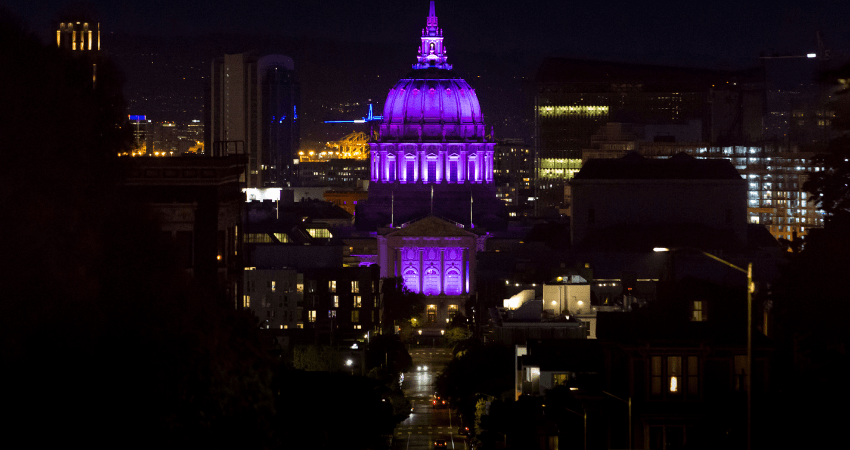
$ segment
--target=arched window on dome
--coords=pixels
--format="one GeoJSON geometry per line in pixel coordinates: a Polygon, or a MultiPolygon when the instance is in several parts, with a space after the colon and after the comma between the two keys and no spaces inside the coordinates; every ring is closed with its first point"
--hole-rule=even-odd
{"type": "Polygon", "coordinates": [[[456,158],[454,158],[449,160],[447,178],[449,182],[454,183],[458,182],[458,162],[456,158]]]}
{"type": "Polygon", "coordinates": [[[456,267],[451,267],[446,271],[445,280],[445,288],[444,290],[447,295],[459,295],[462,293],[461,276],[460,270],[456,267]]]}
{"type": "Polygon", "coordinates": [[[386,179],[388,182],[392,182],[396,181],[397,175],[396,161],[395,158],[389,157],[387,161],[387,172],[386,179]]]}
{"type": "Polygon", "coordinates": [[[402,277],[403,277],[404,286],[410,291],[415,293],[419,293],[419,279],[418,272],[414,267],[409,267],[404,270],[402,277]]]}
{"type": "Polygon", "coordinates": [[[439,295],[441,291],[440,288],[440,274],[438,268],[431,266],[426,269],[424,273],[423,288],[423,293],[426,295],[439,295]]]}
{"type": "Polygon", "coordinates": [[[437,178],[437,165],[436,156],[433,157],[428,155],[427,160],[427,182],[432,184],[436,182],[437,178]]]}
{"type": "Polygon", "coordinates": [[[380,180],[380,156],[379,152],[371,152],[371,160],[372,164],[371,171],[371,181],[375,182],[380,180]]]}
{"type": "Polygon", "coordinates": [[[406,183],[416,183],[416,178],[415,166],[416,164],[414,155],[409,155],[404,158],[403,164],[403,181],[406,183]]]}

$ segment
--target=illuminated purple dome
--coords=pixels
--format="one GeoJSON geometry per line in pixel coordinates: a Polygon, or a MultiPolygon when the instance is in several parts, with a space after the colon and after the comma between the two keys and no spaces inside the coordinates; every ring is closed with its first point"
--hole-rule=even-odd
{"type": "Polygon", "coordinates": [[[426,69],[413,72],[414,77],[401,79],[390,91],[385,104],[381,129],[381,138],[392,140],[433,140],[444,141],[483,140],[485,133],[485,128],[479,102],[475,92],[463,79],[452,76],[451,71],[439,69],[426,69]]]}
{"type": "MultiPolygon", "coordinates": [[[[504,202],[497,197],[494,182],[494,141],[492,135],[487,135],[479,102],[474,89],[452,72],[447,60],[442,31],[438,27],[434,4],[432,0],[426,26],[422,29],[421,44],[411,73],[396,83],[387,96],[379,135],[370,142],[370,179],[368,200],[358,205],[356,216],[357,228],[364,230],[401,223],[431,215],[439,216],[470,227],[483,226],[494,230],[505,226],[504,202]]],[[[437,292],[430,288],[423,288],[426,293],[437,292]]],[[[445,292],[457,292],[454,287],[445,292]]]]}
{"type": "Polygon", "coordinates": [[[464,80],[454,75],[447,60],[442,31],[439,27],[432,0],[426,27],[422,31],[421,42],[413,72],[398,82],[390,91],[384,106],[383,119],[380,130],[382,142],[394,140],[456,142],[484,141],[486,133],[480,106],[476,93],[464,80]]]}

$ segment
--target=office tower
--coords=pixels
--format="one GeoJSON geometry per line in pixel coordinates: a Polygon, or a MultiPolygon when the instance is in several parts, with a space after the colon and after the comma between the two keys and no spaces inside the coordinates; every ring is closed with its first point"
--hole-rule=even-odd
{"type": "Polygon", "coordinates": [[[733,142],[739,144],[754,142],[760,138],[762,98],[758,83],[758,73],[736,72],[553,58],[543,62],[536,77],[535,137],[538,183],[538,209],[564,208],[565,182],[581,169],[583,150],[593,149],[593,138],[609,123],[640,124],[657,131],[650,139],[656,142],[733,142]]]}
{"type": "Polygon", "coordinates": [[[95,52],[100,51],[100,24],[93,22],[68,20],[70,21],[61,21],[56,31],[56,39],[57,47],[72,51],[87,52],[95,52]]]}
{"type": "Polygon", "coordinates": [[[97,65],[100,54],[101,46],[100,23],[93,22],[84,17],[63,17],[56,30],[56,43],[57,47],[72,52],[75,56],[88,58],[91,65],[92,88],[97,84],[97,65]]]}
{"type": "Polygon", "coordinates": [[[293,185],[292,167],[299,143],[298,114],[300,99],[300,90],[294,74],[294,64],[291,58],[281,55],[270,55],[259,58],[250,52],[223,56],[214,60],[212,66],[208,106],[208,124],[204,139],[210,156],[220,156],[234,154],[247,154],[248,165],[243,183],[249,188],[279,187],[293,185]]]}

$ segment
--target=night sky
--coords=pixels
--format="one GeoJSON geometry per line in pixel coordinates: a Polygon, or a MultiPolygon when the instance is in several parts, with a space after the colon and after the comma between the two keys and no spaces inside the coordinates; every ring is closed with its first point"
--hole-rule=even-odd
{"type": "MultiPolygon", "coordinates": [[[[203,91],[212,58],[228,53],[256,51],[262,54],[280,53],[294,57],[304,103],[301,126],[302,143],[337,139],[358,128],[351,126],[324,126],[321,121],[359,118],[366,114],[366,102],[374,103],[379,112],[388,89],[410,70],[428,11],[429,0],[388,1],[286,0],[262,0],[190,2],[185,0],[130,2],[96,0],[73,2],[59,0],[19,1],[5,6],[46,42],[55,40],[54,25],[62,13],[82,11],[101,23],[105,52],[116,60],[126,76],[124,90],[129,114],[144,114],[155,121],[186,121],[203,118],[203,91]],[[338,106],[357,103],[343,112],[338,106]]],[[[801,55],[818,51],[816,32],[820,31],[825,47],[840,60],[850,55],[850,28],[845,25],[850,13],[850,0],[831,0],[808,2],[793,0],[723,0],[700,4],[677,1],[565,1],[437,0],[436,10],[454,71],[477,89],[487,124],[494,126],[498,137],[530,137],[529,83],[543,58],[553,56],[597,60],[734,70],[758,66],[760,54],[801,55]]]]}
{"type": "MultiPolygon", "coordinates": [[[[661,1],[564,1],[442,0],[437,2],[437,14],[446,34],[448,50],[497,52],[503,49],[519,49],[547,54],[668,64],[722,66],[734,68],[753,64],[760,52],[801,53],[816,51],[815,31],[821,31],[826,46],[840,53],[847,53],[850,36],[846,21],[850,14],[850,2],[843,0],[727,0],[703,2],[661,1]]],[[[31,29],[46,38],[52,22],[61,11],[80,7],[94,12],[106,31],[123,32],[140,35],[195,35],[216,32],[318,37],[336,40],[385,43],[408,42],[415,48],[428,6],[427,0],[390,1],[386,0],[353,1],[279,0],[208,1],[148,0],[143,2],[38,0],[34,1],[14,1],[6,7],[28,23],[31,29]]]]}

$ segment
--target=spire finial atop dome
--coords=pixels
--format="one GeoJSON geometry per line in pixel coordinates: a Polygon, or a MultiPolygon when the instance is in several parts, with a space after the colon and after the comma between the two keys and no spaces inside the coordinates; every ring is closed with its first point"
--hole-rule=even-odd
{"type": "Polygon", "coordinates": [[[417,63],[413,64],[413,69],[421,69],[436,68],[449,70],[453,67],[445,61],[447,60],[445,47],[443,44],[442,30],[438,28],[438,19],[435,12],[435,1],[430,1],[429,15],[427,18],[427,27],[422,31],[421,44],[417,58],[417,63]]]}

